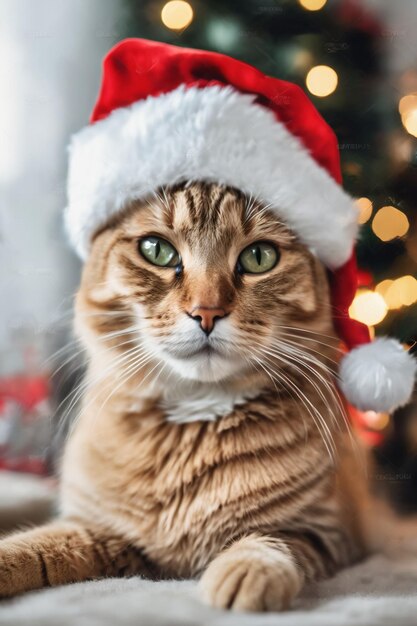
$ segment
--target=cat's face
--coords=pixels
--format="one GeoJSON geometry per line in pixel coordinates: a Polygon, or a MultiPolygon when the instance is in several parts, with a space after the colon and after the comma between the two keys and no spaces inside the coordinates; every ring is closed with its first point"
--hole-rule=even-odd
{"type": "Polygon", "coordinates": [[[89,337],[119,336],[131,350],[132,341],[157,362],[183,378],[208,382],[216,382],[236,378],[251,369],[268,370],[278,348],[286,343],[288,355],[297,346],[296,335],[311,342],[317,333],[332,334],[325,270],[311,253],[281,224],[273,213],[235,190],[217,185],[197,183],[165,190],[145,202],[138,202],[127,209],[123,217],[96,236],[85,272],[78,305],[79,326],[89,329],[89,337]]]}

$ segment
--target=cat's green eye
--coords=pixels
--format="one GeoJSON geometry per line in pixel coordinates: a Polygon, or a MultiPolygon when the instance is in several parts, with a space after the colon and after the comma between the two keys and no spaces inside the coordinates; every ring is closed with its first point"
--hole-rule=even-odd
{"type": "Polygon", "coordinates": [[[259,274],[269,271],[275,267],[279,259],[279,252],[275,246],[267,242],[255,242],[244,249],[240,254],[238,262],[239,267],[244,273],[259,274]]]}
{"type": "Polygon", "coordinates": [[[140,240],[139,247],[140,252],[146,260],[155,265],[162,267],[175,267],[179,265],[180,261],[180,256],[174,247],[167,241],[159,237],[154,236],[150,236],[140,240]]]}

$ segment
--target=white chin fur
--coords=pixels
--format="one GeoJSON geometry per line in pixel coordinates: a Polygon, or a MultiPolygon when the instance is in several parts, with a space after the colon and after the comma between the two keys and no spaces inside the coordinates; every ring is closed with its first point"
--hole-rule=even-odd
{"type": "Polygon", "coordinates": [[[217,355],[209,356],[202,355],[184,359],[179,359],[164,355],[165,360],[180,377],[186,380],[208,383],[218,383],[234,376],[242,371],[242,359],[233,359],[229,356],[225,357],[217,355]]]}
{"type": "Polygon", "coordinates": [[[165,414],[167,421],[179,423],[189,423],[197,421],[214,421],[231,413],[235,407],[243,404],[249,399],[259,394],[259,389],[249,389],[244,392],[233,391],[208,383],[196,383],[182,381],[182,384],[177,385],[166,390],[162,397],[161,407],[165,414]]]}
{"type": "Polygon", "coordinates": [[[414,387],[417,364],[415,360],[401,345],[396,339],[379,338],[371,343],[360,346],[350,351],[342,360],[340,366],[340,387],[349,402],[361,410],[372,410],[380,412],[390,412],[408,403],[414,387]]]}

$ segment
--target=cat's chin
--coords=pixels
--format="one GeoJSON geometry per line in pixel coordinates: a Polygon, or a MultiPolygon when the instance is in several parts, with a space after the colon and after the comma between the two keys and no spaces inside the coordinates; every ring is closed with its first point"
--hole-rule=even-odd
{"type": "Polygon", "coordinates": [[[242,374],[244,368],[241,360],[237,357],[223,356],[213,353],[204,353],[185,358],[180,358],[169,355],[166,359],[168,364],[176,375],[184,379],[194,381],[198,381],[206,383],[215,383],[230,379],[242,374]]]}

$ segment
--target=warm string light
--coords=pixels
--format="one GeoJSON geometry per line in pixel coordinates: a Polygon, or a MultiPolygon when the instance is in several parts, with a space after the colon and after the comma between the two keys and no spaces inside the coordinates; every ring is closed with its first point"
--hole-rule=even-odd
{"type": "Polygon", "coordinates": [[[389,289],[393,283],[395,281],[391,279],[385,279],[376,285],[375,290],[378,293],[385,299],[386,294],[389,289]]]}
{"type": "Polygon", "coordinates": [[[415,137],[417,137],[417,109],[415,109],[401,119],[405,128],[409,134],[415,137]]]}
{"type": "Polygon", "coordinates": [[[317,11],[321,9],[326,5],[327,1],[328,0],[299,0],[299,4],[305,9],[311,11],[317,11]]]}
{"type": "Polygon", "coordinates": [[[369,326],[373,326],[380,323],[385,318],[388,308],[384,298],[378,293],[368,289],[364,290],[359,290],[354,299],[349,309],[349,316],[353,319],[357,320],[369,326]]]}
{"type": "Polygon", "coordinates": [[[326,97],[333,93],[336,89],[338,84],[338,76],[334,69],[325,65],[319,65],[310,69],[306,77],[306,85],[308,90],[314,95],[318,97],[326,97]]]}
{"type": "Polygon", "coordinates": [[[408,133],[417,138],[417,94],[409,94],[401,98],[399,104],[399,111],[401,116],[401,120],[404,127],[408,133]]]}
{"type": "Polygon", "coordinates": [[[368,427],[374,430],[384,430],[388,426],[390,421],[390,417],[388,413],[380,413],[373,411],[367,411],[362,413],[363,418],[365,422],[368,427]]]}
{"type": "Polygon", "coordinates": [[[358,223],[363,224],[367,222],[372,215],[373,207],[372,201],[366,197],[360,197],[355,200],[355,203],[358,209],[358,223]]]}
{"type": "Polygon", "coordinates": [[[397,237],[402,237],[408,232],[409,226],[409,222],[407,216],[401,211],[395,207],[391,206],[384,206],[378,210],[372,222],[372,229],[375,235],[384,242],[389,241],[397,237]]]}
{"type": "Polygon", "coordinates": [[[191,5],[187,2],[183,0],[171,0],[165,4],[161,12],[161,20],[166,27],[172,30],[183,30],[189,26],[193,19],[193,10],[191,5]]]}
{"type": "Polygon", "coordinates": [[[388,309],[397,309],[406,306],[410,306],[416,302],[417,302],[417,281],[412,275],[406,275],[394,280],[384,280],[375,287],[375,291],[383,297],[387,305],[388,309]]]}
{"type": "Polygon", "coordinates": [[[386,279],[377,284],[374,291],[367,289],[360,289],[356,294],[349,311],[350,317],[372,327],[382,322],[388,311],[410,306],[417,302],[417,279],[409,274],[395,279],[386,279]]]}

